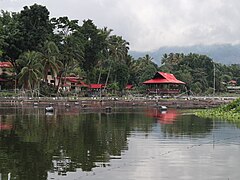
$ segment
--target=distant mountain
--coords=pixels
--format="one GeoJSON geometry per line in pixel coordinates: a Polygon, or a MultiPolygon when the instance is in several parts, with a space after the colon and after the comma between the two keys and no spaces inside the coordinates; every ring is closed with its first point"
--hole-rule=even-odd
{"type": "Polygon", "coordinates": [[[195,53],[209,56],[211,58],[216,62],[218,62],[224,64],[240,64],[240,44],[235,45],[227,44],[222,44],[220,45],[200,45],[188,46],[180,47],[176,46],[170,47],[163,47],[155,51],[149,52],[144,52],[130,51],[130,54],[136,59],[144,56],[147,54],[154,58],[155,64],[156,62],[159,66],[161,63],[161,59],[163,55],[163,54],[168,53],[166,54],[173,53],[185,53],[183,54],[195,53]]]}

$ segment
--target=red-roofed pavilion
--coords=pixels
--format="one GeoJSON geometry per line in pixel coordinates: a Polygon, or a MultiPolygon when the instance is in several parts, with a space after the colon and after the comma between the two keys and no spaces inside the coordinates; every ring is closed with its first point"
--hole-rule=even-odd
{"type": "Polygon", "coordinates": [[[177,94],[180,92],[179,87],[179,85],[185,85],[186,83],[181,81],[177,79],[176,78],[173,74],[161,72],[157,72],[152,79],[148,80],[142,83],[149,87],[148,89],[148,93],[151,94],[166,95],[170,95],[177,94]]]}

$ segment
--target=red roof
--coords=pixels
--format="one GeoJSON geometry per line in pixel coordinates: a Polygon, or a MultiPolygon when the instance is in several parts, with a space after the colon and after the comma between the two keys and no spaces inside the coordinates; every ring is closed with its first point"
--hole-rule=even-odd
{"type": "Polygon", "coordinates": [[[0,130],[11,130],[12,129],[12,125],[10,124],[4,124],[0,123],[0,130]]]}
{"type": "Polygon", "coordinates": [[[77,83],[79,80],[79,78],[77,77],[62,77],[62,80],[65,80],[73,83],[77,83]]]}
{"type": "Polygon", "coordinates": [[[82,81],[81,81],[80,85],[83,87],[89,87],[87,84],[82,81]]]}
{"type": "Polygon", "coordinates": [[[133,85],[128,84],[128,86],[127,84],[125,89],[129,90],[133,88],[133,85]]]}
{"type": "Polygon", "coordinates": [[[90,84],[89,88],[94,89],[99,89],[104,88],[104,84],[90,84]]]}
{"type": "Polygon", "coordinates": [[[82,81],[78,81],[80,80],[76,81],[73,79],[71,80],[70,81],[70,82],[75,83],[77,84],[72,85],[74,84],[67,84],[67,83],[60,85],[64,87],[71,86],[84,87],[88,87],[88,85],[82,81]]]}
{"type": "Polygon", "coordinates": [[[84,87],[88,87],[88,85],[82,81],[81,81],[79,77],[73,77],[75,76],[71,77],[72,76],[68,77],[62,77],[62,81],[66,80],[67,81],[73,83],[77,83],[74,85],[65,84],[62,86],[73,86],[84,87]]]}
{"type": "Polygon", "coordinates": [[[142,83],[145,84],[184,84],[186,83],[179,80],[177,80],[175,76],[172,74],[161,72],[157,72],[153,78],[142,83]]]}
{"type": "Polygon", "coordinates": [[[13,67],[11,62],[0,62],[0,68],[12,68],[13,67]]]}
{"type": "Polygon", "coordinates": [[[237,81],[233,80],[231,80],[227,83],[236,84],[237,84],[237,81]]]}
{"type": "Polygon", "coordinates": [[[82,87],[89,87],[87,84],[82,81],[80,81],[80,82],[75,85],[75,86],[82,87]]]}

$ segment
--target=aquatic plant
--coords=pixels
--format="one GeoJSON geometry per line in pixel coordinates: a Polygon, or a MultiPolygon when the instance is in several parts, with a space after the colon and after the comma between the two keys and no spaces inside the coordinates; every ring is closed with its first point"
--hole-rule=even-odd
{"type": "Polygon", "coordinates": [[[226,105],[224,105],[214,109],[209,109],[195,112],[196,115],[202,117],[214,118],[230,120],[230,121],[239,122],[240,124],[240,98],[237,99],[226,105]]]}

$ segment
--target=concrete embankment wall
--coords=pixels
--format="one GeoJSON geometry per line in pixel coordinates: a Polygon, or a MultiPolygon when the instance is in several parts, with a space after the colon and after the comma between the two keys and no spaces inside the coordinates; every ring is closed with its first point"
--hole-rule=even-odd
{"type": "Polygon", "coordinates": [[[178,99],[174,99],[152,98],[153,99],[142,97],[137,97],[129,99],[125,98],[118,98],[116,97],[96,99],[98,98],[62,98],[64,97],[58,98],[54,97],[34,98],[16,98],[0,97],[0,106],[39,106],[43,106],[45,107],[50,105],[55,106],[61,107],[68,106],[79,106],[83,108],[100,108],[108,106],[115,107],[122,107],[145,106],[153,106],[162,105],[166,106],[170,108],[177,108],[181,109],[190,108],[212,108],[217,107],[221,105],[226,104],[238,97],[189,97],[178,99]]]}

